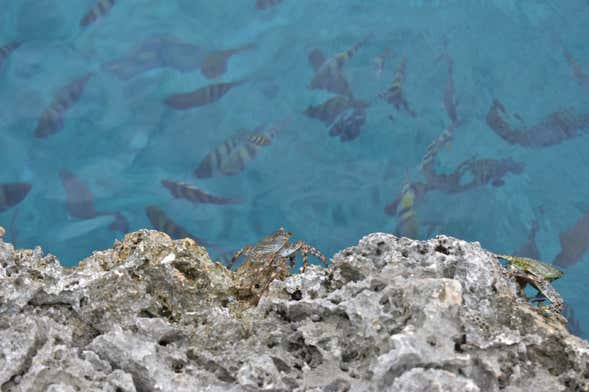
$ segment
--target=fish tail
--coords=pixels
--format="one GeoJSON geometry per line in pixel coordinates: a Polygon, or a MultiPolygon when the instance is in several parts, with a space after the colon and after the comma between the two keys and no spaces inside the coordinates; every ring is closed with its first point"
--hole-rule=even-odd
{"type": "Polygon", "coordinates": [[[106,14],[115,4],[116,0],[99,0],[81,20],[80,25],[81,27],[85,27],[93,23],[100,17],[106,14]]]}
{"type": "Polygon", "coordinates": [[[233,50],[232,53],[235,54],[250,50],[256,49],[257,48],[257,44],[255,43],[248,43],[233,50]]]}

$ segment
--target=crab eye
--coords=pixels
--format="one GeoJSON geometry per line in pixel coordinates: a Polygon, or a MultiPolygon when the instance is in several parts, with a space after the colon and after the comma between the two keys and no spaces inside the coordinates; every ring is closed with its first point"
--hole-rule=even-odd
{"type": "Polygon", "coordinates": [[[259,289],[260,287],[259,283],[256,283],[254,286],[255,289],[259,289]]]}

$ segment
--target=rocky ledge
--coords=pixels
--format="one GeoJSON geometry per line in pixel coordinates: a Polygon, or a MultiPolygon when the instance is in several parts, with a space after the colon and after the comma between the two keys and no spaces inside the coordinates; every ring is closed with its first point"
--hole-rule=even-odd
{"type": "Polygon", "coordinates": [[[161,232],[142,230],[128,235],[109,250],[96,252],[75,268],[62,268],[53,255],[43,255],[40,249],[18,250],[0,240],[0,385],[2,391],[459,391],[589,391],[589,344],[568,333],[563,318],[533,307],[518,295],[516,284],[504,274],[496,259],[479,245],[444,236],[421,242],[376,232],[363,238],[359,244],[336,253],[329,268],[311,266],[306,272],[274,281],[256,305],[241,303],[232,293],[237,274],[210,260],[206,250],[189,239],[174,241],[161,232]]]}

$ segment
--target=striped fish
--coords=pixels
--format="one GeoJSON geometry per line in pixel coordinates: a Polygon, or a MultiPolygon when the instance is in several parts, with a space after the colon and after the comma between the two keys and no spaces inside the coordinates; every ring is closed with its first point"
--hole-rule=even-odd
{"type": "Polygon", "coordinates": [[[65,114],[81,97],[88,81],[92,76],[92,72],[81,78],[74,80],[58,90],[49,106],[40,117],[35,133],[35,137],[40,138],[45,138],[56,133],[64,127],[63,118],[65,114]]]}
{"type": "Polygon", "coordinates": [[[210,53],[205,57],[201,66],[201,72],[206,78],[211,79],[216,78],[224,74],[227,69],[227,63],[230,57],[236,54],[256,48],[256,44],[248,44],[237,48],[224,50],[214,51],[210,53]]]}
{"type": "Polygon", "coordinates": [[[525,165],[510,158],[500,159],[484,158],[486,159],[470,159],[461,164],[465,168],[464,175],[468,171],[471,178],[471,182],[463,183],[462,180],[455,190],[457,192],[462,192],[473,188],[490,184],[495,187],[499,187],[505,184],[503,177],[509,173],[519,174],[523,172],[525,165]]]}
{"type": "Polygon", "coordinates": [[[400,195],[392,202],[387,205],[384,210],[386,215],[394,216],[398,215],[399,211],[402,210],[401,203],[404,195],[408,195],[405,200],[407,202],[413,199],[412,203],[415,204],[420,202],[424,198],[427,193],[434,189],[428,184],[417,182],[406,182],[403,187],[400,195]]]}
{"type": "Polygon", "coordinates": [[[415,189],[410,182],[406,182],[402,188],[401,197],[397,207],[396,214],[399,220],[396,226],[395,235],[402,236],[414,239],[417,239],[419,235],[419,225],[415,209],[415,204],[417,200],[417,194],[415,189]]]}
{"type": "Polygon", "coordinates": [[[222,98],[226,93],[234,87],[244,83],[244,79],[239,81],[213,84],[205,86],[191,92],[174,94],[168,97],[165,101],[166,104],[171,107],[178,110],[184,110],[207,105],[215,102],[222,98]]]}
{"type": "Polygon", "coordinates": [[[257,0],[256,3],[256,9],[261,10],[263,10],[268,9],[281,3],[284,0],[257,0]]]}
{"type": "Polygon", "coordinates": [[[276,127],[266,131],[263,127],[258,127],[254,131],[250,131],[243,129],[231,136],[205,156],[194,173],[197,178],[207,178],[217,176],[229,176],[236,175],[243,171],[246,164],[254,159],[262,147],[269,145],[277,132],[276,127]]]}
{"type": "Polygon", "coordinates": [[[80,26],[85,27],[95,22],[99,18],[107,14],[115,4],[117,0],[98,0],[96,4],[86,13],[80,21],[80,26]]]}
{"type": "Polygon", "coordinates": [[[525,126],[525,122],[520,120],[521,125],[515,125],[511,119],[512,115],[509,113],[501,102],[495,99],[487,114],[486,121],[488,126],[503,139],[512,144],[516,144],[532,148],[540,148],[558,144],[570,139],[580,136],[586,133],[589,125],[589,113],[580,113],[572,108],[565,108],[555,112],[551,113],[536,124],[529,126],[525,126]]]}
{"type": "Polygon", "coordinates": [[[391,104],[398,110],[404,110],[408,113],[414,118],[417,114],[411,109],[403,94],[403,85],[405,78],[407,59],[403,57],[395,73],[391,86],[385,91],[379,94],[379,97],[391,104]]]}
{"type": "Polygon", "coordinates": [[[309,56],[309,60],[315,71],[315,74],[310,84],[310,89],[320,89],[325,90],[342,95],[351,95],[351,91],[347,81],[341,72],[343,65],[355,55],[359,48],[366,44],[371,35],[370,35],[350,48],[331,57],[326,59],[323,54],[319,49],[314,49],[309,56]]]}
{"type": "Polygon", "coordinates": [[[28,194],[32,186],[31,184],[22,182],[14,182],[12,183],[0,183],[0,213],[7,210],[21,202],[28,194]]]}
{"type": "Polygon", "coordinates": [[[190,238],[200,245],[205,245],[205,243],[199,238],[191,234],[187,230],[170,219],[160,207],[153,205],[145,207],[145,212],[153,227],[157,230],[166,233],[173,239],[178,240],[176,239],[190,238]]]}
{"type": "Polygon", "coordinates": [[[4,46],[0,47],[0,68],[4,62],[12,53],[14,51],[22,44],[18,41],[14,41],[4,46]]]}
{"type": "Polygon", "coordinates": [[[207,193],[195,186],[186,183],[173,181],[164,179],[160,182],[164,187],[168,189],[171,194],[174,198],[185,199],[193,203],[218,204],[220,205],[238,203],[240,200],[217,196],[207,193]]]}
{"type": "Polygon", "coordinates": [[[427,148],[421,163],[421,167],[420,168],[429,184],[435,184],[438,177],[435,170],[435,160],[443,148],[453,140],[454,136],[454,126],[451,125],[443,131],[434,142],[431,143],[427,148]]]}

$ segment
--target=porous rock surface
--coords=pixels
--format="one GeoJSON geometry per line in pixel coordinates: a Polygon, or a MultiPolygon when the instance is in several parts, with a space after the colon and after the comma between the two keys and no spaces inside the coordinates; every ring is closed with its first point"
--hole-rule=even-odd
{"type": "Polygon", "coordinates": [[[589,391],[589,344],[569,334],[562,319],[537,309],[518,296],[515,283],[505,277],[496,259],[477,244],[443,236],[421,242],[382,233],[367,235],[357,245],[336,253],[329,268],[312,266],[304,273],[274,281],[257,306],[241,304],[231,293],[235,276],[221,264],[212,262],[205,250],[190,240],[172,241],[166,234],[144,230],[129,234],[109,250],[96,252],[75,268],[62,268],[54,256],[44,256],[40,249],[18,250],[0,240],[0,391],[473,391],[589,391]]]}

